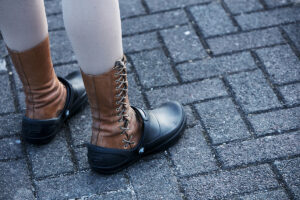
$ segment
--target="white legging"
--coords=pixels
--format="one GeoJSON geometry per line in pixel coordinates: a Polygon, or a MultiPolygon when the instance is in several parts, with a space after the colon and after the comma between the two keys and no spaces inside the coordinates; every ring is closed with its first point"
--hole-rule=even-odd
{"type": "MultiPolygon", "coordinates": [[[[80,66],[84,73],[96,75],[104,73],[112,68],[116,60],[121,58],[123,54],[121,24],[119,6],[118,0],[62,0],[64,21],[66,30],[80,66]]],[[[5,42],[10,49],[22,52],[35,46],[46,38],[48,34],[48,28],[43,0],[0,0],[0,28],[5,42]]]]}

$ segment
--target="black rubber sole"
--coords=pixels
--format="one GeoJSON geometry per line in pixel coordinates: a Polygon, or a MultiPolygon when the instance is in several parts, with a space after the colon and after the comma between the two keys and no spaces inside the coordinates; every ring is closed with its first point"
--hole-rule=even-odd
{"type": "Polygon", "coordinates": [[[184,115],[184,119],[183,122],[180,127],[173,136],[161,144],[157,146],[150,151],[145,152],[145,153],[140,156],[137,156],[133,158],[133,159],[126,163],[117,167],[100,168],[91,160],[89,160],[89,162],[91,169],[101,174],[105,174],[108,175],[116,173],[121,171],[133,164],[142,158],[149,155],[163,151],[167,149],[171,146],[175,144],[180,138],[185,128],[186,122],[186,115],[184,115]]]}

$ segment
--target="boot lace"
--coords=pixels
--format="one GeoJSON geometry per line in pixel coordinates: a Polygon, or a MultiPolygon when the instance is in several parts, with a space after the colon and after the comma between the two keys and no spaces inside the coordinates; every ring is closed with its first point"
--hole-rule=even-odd
{"type": "Polygon", "coordinates": [[[121,60],[117,61],[113,69],[117,71],[115,72],[114,77],[118,77],[115,81],[117,84],[116,89],[118,92],[115,97],[118,99],[116,102],[117,107],[116,110],[118,114],[116,115],[120,117],[118,121],[119,122],[123,122],[123,126],[120,126],[121,131],[121,135],[125,134],[127,139],[123,139],[122,142],[125,143],[124,147],[127,148],[129,144],[134,144],[134,142],[130,140],[132,139],[132,134],[130,137],[127,132],[129,129],[130,131],[129,127],[130,119],[129,121],[129,116],[127,113],[127,105],[126,101],[128,90],[128,85],[126,69],[126,59],[125,57],[121,60]]]}

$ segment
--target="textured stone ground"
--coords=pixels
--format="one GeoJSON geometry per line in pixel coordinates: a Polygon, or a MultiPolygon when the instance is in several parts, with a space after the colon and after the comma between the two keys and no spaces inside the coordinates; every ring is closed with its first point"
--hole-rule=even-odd
{"type": "MultiPolygon", "coordinates": [[[[188,117],[188,126],[181,140],[167,151],[144,159],[120,173],[110,176],[102,176],[90,171],[86,159],[86,150],[84,143],[89,141],[91,119],[88,107],[67,123],[54,141],[47,145],[40,147],[27,144],[20,140],[20,124],[24,108],[24,96],[21,85],[5,49],[2,39],[0,39],[0,149],[0,199],[169,199],[279,199],[300,199],[300,40],[300,8],[296,0],[121,0],[124,46],[130,62],[129,66],[130,98],[133,105],[150,108],[168,100],[177,100],[184,104],[188,117]]],[[[60,76],[79,69],[63,26],[60,0],[46,0],[52,52],[55,69],[60,76]]]]}

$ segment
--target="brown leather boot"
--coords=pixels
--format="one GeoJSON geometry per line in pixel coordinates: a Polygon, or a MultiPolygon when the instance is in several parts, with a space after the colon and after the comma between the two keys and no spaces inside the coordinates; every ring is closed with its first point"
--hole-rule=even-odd
{"type": "Polygon", "coordinates": [[[22,82],[24,91],[26,96],[26,117],[33,119],[48,119],[57,117],[64,108],[67,94],[65,86],[59,81],[54,71],[50,55],[49,38],[47,37],[46,39],[36,46],[31,49],[27,50],[23,52],[18,52],[8,49],[9,52],[17,72],[22,82]]]}
{"type": "Polygon", "coordinates": [[[138,143],[141,135],[142,123],[130,105],[127,92],[128,88],[126,65],[126,59],[125,55],[121,61],[117,61],[113,69],[106,73],[99,75],[88,75],[81,71],[91,109],[93,122],[92,125],[92,131],[91,144],[102,147],[120,149],[130,149],[135,147],[138,143]]]}

